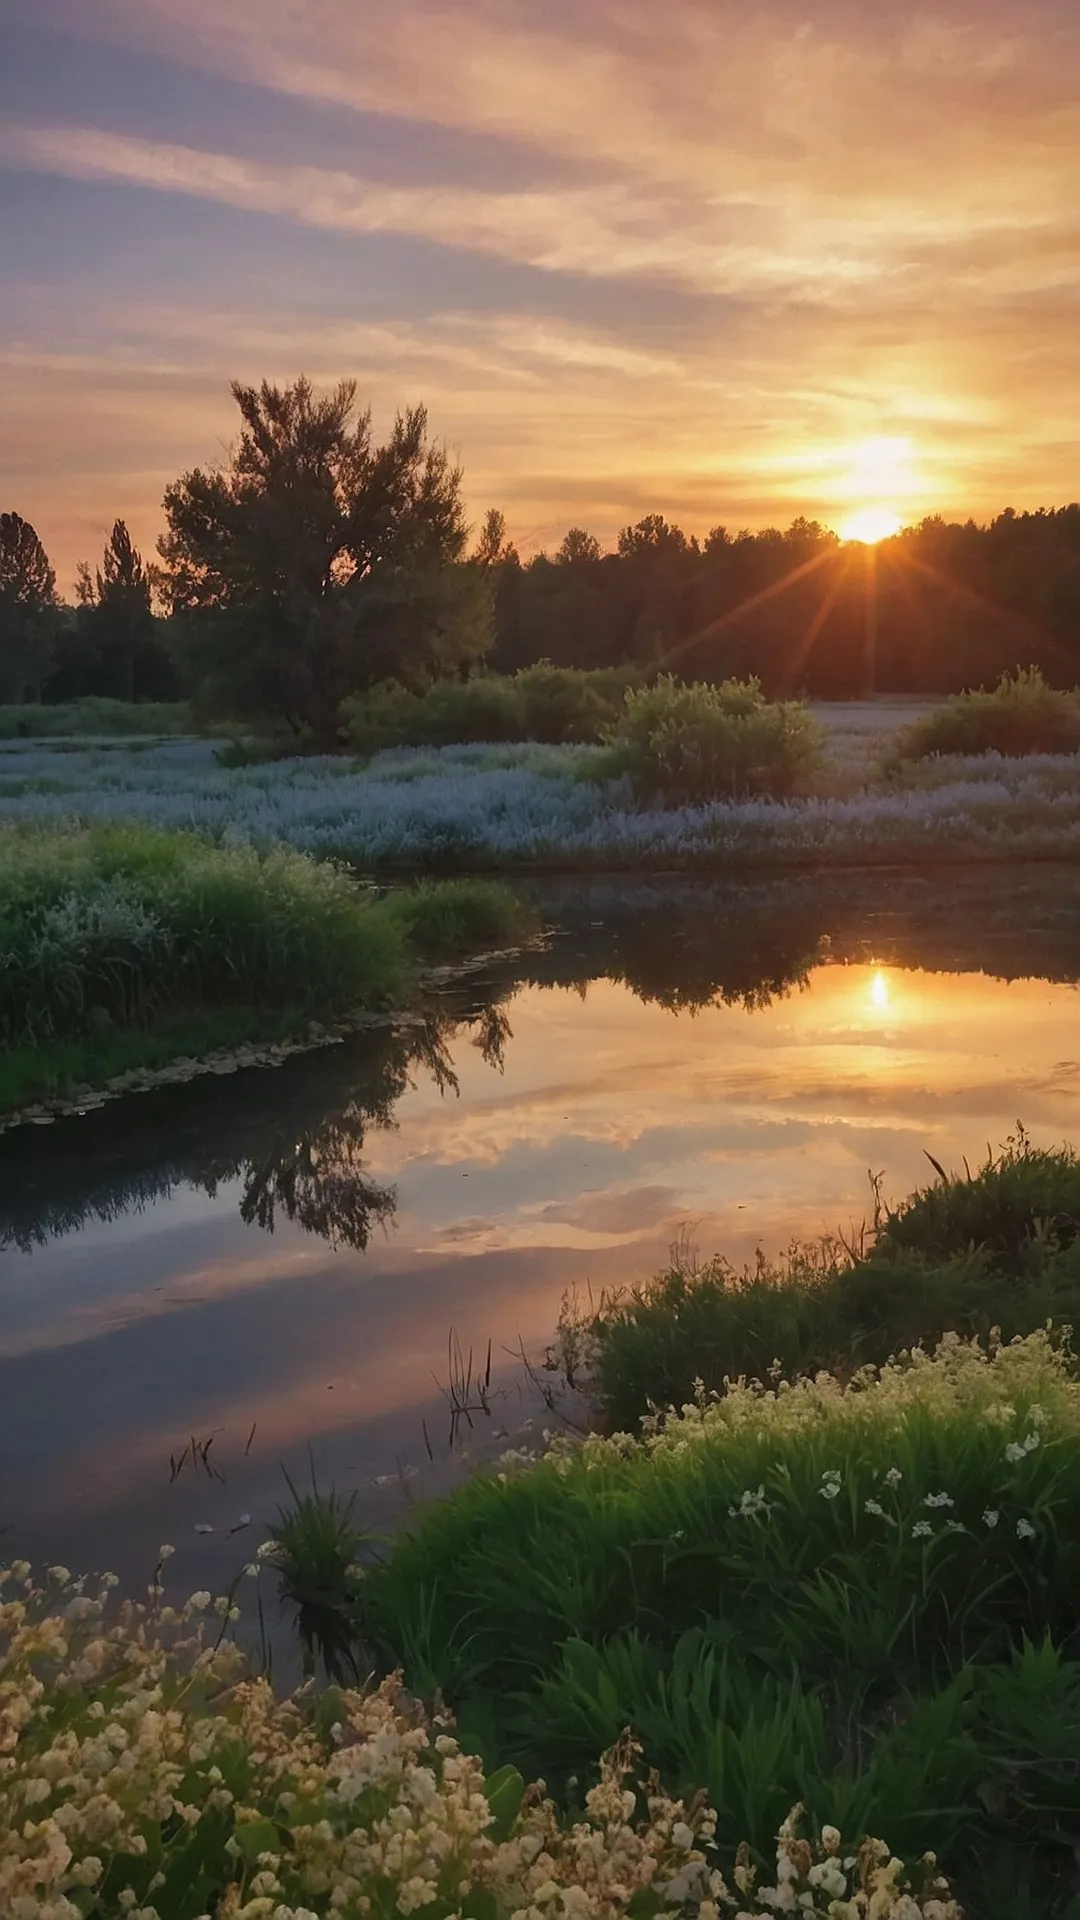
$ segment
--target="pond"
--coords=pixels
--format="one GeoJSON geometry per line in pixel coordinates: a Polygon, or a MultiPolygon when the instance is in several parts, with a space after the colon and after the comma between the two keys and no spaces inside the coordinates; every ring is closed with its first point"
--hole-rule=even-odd
{"type": "Polygon", "coordinates": [[[593,879],[531,889],[552,932],[544,950],[488,969],[432,999],[415,1021],[262,1071],[145,1094],[80,1118],[0,1137],[0,1552],[145,1578],[163,1540],[176,1544],[176,1587],[218,1587],[251,1551],[285,1490],[283,1474],[358,1490],[358,1517],[379,1528],[544,1414],[515,1351],[537,1355],[552,1335],[563,1294],[630,1285],[657,1271],[675,1241],[741,1258],[864,1220],[872,1171],[895,1198],[929,1175],[927,1151],[945,1165],[979,1157],[1022,1121],[1039,1143],[1079,1137],[1080,872],[1049,867],[924,876],[899,872],[793,877],[759,885],[593,879]],[[492,1410],[449,1444],[450,1337],[484,1371],[491,1342],[492,1410]]]}

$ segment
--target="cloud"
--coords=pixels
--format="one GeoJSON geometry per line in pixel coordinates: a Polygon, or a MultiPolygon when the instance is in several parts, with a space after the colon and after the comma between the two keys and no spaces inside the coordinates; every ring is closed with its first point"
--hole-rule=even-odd
{"type": "Polygon", "coordinates": [[[1069,497],[1080,436],[1075,315],[1080,279],[1080,114],[1074,100],[1080,17],[1061,0],[935,6],[778,1],[767,9],[644,0],[366,0],[312,0],[302,8],[276,0],[35,0],[34,21],[187,71],[228,76],[233,106],[214,126],[153,128],[152,103],[58,96],[49,119],[0,121],[0,159],[23,173],[15,194],[43,175],[93,199],[106,251],[137,191],[160,200],[163,236],[200,208],[206,248],[190,220],[192,275],[154,314],[154,273],[106,293],[61,259],[50,283],[20,280],[17,248],[7,277],[21,325],[9,326],[0,400],[15,386],[14,352],[24,352],[19,438],[0,471],[9,486],[42,472],[25,496],[64,564],[86,541],[92,516],[62,473],[71,442],[46,362],[59,353],[65,393],[87,396],[91,426],[78,455],[100,496],[152,529],[163,485],[182,464],[212,456],[231,431],[227,379],[237,371],[355,373],[395,401],[421,389],[439,429],[460,446],[476,510],[499,500],[525,549],[584,519],[607,539],[628,519],[659,506],[698,532],[717,521],[757,524],[802,510],[835,518],[845,447],[872,434],[914,434],[921,491],[915,509],[985,512],[1069,497]],[[288,157],[273,137],[273,100],[290,99],[288,157]],[[116,428],[92,396],[98,374],[116,397],[116,428]],[[230,243],[248,224],[263,237],[247,251],[230,243]],[[116,309],[141,310],[140,339],[116,309]]]}

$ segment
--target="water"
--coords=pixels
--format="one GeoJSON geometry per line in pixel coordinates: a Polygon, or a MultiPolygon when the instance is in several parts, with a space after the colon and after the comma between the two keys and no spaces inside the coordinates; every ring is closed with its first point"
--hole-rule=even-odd
{"type": "Polygon", "coordinates": [[[927,1150],[945,1164],[979,1156],[1022,1120],[1039,1142],[1079,1137],[1080,874],[1048,868],[976,874],[807,876],[759,887],[684,882],[580,882],[537,891],[554,932],[548,951],[483,975],[431,1002],[424,1024],[297,1059],[282,1068],[151,1093],[70,1122],[0,1138],[0,1553],[143,1576],[163,1540],[177,1545],[176,1585],[217,1587],[251,1550],[284,1489],[281,1469],[358,1490],[358,1516],[376,1526],[394,1524],[409,1500],[444,1487],[476,1457],[493,1455],[539,1406],[510,1350],[539,1351],[551,1335],[564,1291],[624,1286],[652,1274],[677,1238],[740,1257],[864,1218],[872,1169],[897,1196],[928,1175],[927,1150]],[[450,1330],[483,1367],[491,1340],[494,1407],[454,1449],[436,1380],[447,1381],[450,1330]],[[169,1464],[212,1435],[214,1474],[169,1464]]]}

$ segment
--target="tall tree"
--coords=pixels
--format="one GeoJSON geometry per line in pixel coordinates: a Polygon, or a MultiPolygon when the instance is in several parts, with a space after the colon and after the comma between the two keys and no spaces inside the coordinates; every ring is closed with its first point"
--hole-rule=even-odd
{"type": "Polygon", "coordinates": [[[150,576],[123,520],[115,521],[100,567],[92,575],[88,563],[80,563],[78,571],[76,634],[93,681],[92,691],[131,701],[169,691],[170,670],[156,635],[157,624],[152,610],[150,576]]]}
{"type": "Polygon", "coordinates": [[[55,573],[36,530],[15,511],[0,513],[0,696],[20,704],[39,697],[49,673],[58,621],[55,573]]]}
{"type": "Polygon", "coordinates": [[[167,599],[209,699],[231,713],[283,717],[295,730],[308,729],[321,745],[335,743],[341,700],[383,678],[419,686],[482,657],[492,638],[492,592],[485,567],[464,561],[466,530],[459,471],[444,450],[429,443],[427,413],[421,405],[398,414],[386,444],[373,442],[370,411],[357,411],[355,381],[345,381],[321,396],[303,376],[289,387],[232,385],[243,428],[227,466],[217,472],[194,470],[169,487],[164,500],[168,529],[159,543],[167,599]]]}

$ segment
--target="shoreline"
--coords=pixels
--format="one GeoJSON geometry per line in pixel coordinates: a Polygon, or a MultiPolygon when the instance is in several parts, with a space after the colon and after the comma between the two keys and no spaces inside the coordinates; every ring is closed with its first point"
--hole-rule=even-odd
{"type": "MultiPolygon", "coordinates": [[[[134,1065],[97,1086],[80,1087],[77,1092],[41,1099],[0,1114],[0,1136],[24,1127],[53,1125],[60,1120],[88,1115],[121,1098],[216,1075],[224,1076],[248,1069],[281,1067],[288,1059],[341,1044],[354,1035],[369,1031],[404,1032],[422,1023],[423,1015],[408,1008],[380,1009],[362,1009],[340,1015],[302,1016],[295,1032],[264,1042],[247,1040],[194,1056],[183,1054],[158,1067],[134,1065]]],[[[423,968],[416,978],[418,993],[441,989],[491,966],[518,958],[542,944],[544,935],[506,948],[486,949],[462,960],[423,968]]],[[[152,1032],[145,1035],[149,1045],[155,1037],[152,1032]]]]}

